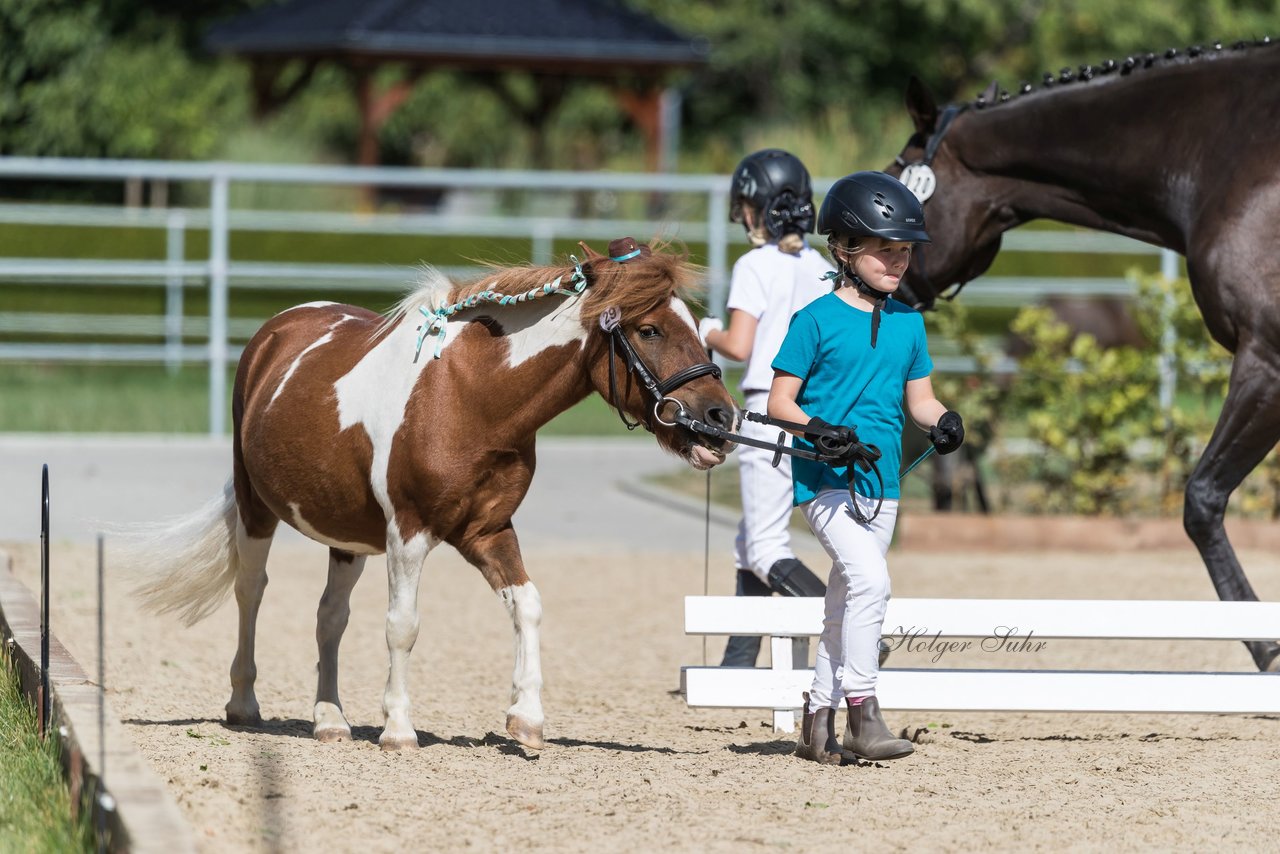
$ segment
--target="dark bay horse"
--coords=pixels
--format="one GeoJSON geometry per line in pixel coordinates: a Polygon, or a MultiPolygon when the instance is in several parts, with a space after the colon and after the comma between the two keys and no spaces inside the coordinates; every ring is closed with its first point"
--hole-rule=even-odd
{"type": "Polygon", "coordinates": [[[157,528],[130,550],[131,563],[146,579],[139,592],[154,611],[179,611],[189,625],[213,611],[233,587],[239,607],[239,635],[226,711],[229,724],[261,724],[255,692],[255,628],[271,539],[281,519],[329,548],[328,582],[316,615],[319,661],[313,732],[318,741],[347,741],[352,735],[338,696],[338,648],[349,617],[349,597],[369,555],[386,552],[390,590],[386,629],[390,660],[380,746],[389,750],[418,747],[406,683],[407,659],[420,629],[417,604],[420,570],[431,547],[447,541],[477,568],[507,606],[515,630],[515,670],[506,730],[528,748],[544,747],[539,632],[542,602],[524,567],[511,519],[534,477],[536,430],[595,390],[650,429],[661,445],[702,470],[722,461],[732,445],[699,437],[670,420],[672,402],[697,418],[733,431],[738,409],[698,341],[693,317],[681,297],[692,281],[692,267],[676,256],[627,240],[611,243],[608,258],[590,250],[581,266],[498,269],[474,284],[456,288],[434,271],[387,318],[350,304],[312,303],[287,310],[268,321],[249,342],[239,362],[233,394],[234,469],[223,495],[195,514],[157,528]]]}
{"type": "MultiPolygon", "coordinates": [[[[1227,537],[1223,522],[1229,496],[1280,439],[1280,171],[1275,142],[1280,138],[1280,51],[1268,40],[1137,55],[1049,75],[1039,88],[1024,84],[1012,95],[993,86],[972,103],[939,109],[932,95],[915,79],[908,85],[907,106],[916,130],[888,171],[928,196],[924,207],[932,244],[919,253],[900,289],[904,300],[928,308],[939,295],[980,275],[995,258],[1004,231],[1036,218],[1047,218],[1133,237],[1184,254],[1195,300],[1212,336],[1235,355],[1229,390],[1219,421],[1185,491],[1184,525],[1204,561],[1221,600],[1257,600],[1227,537]]],[[[1280,670],[1280,644],[1255,640],[1246,644],[1260,670],[1280,670]]]]}

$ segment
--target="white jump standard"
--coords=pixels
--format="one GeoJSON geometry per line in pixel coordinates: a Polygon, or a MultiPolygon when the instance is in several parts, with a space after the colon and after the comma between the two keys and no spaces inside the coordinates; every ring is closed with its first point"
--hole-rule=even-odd
{"type": "MultiPolygon", "coordinates": [[[[882,670],[877,695],[883,708],[909,710],[1159,713],[1280,713],[1280,681],[1274,674],[1251,672],[1049,671],[931,668],[891,669],[882,670]]],[[[1276,637],[1280,629],[1280,603],[1203,601],[955,599],[891,599],[884,624],[888,632],[898,627],[928,627],[928,636],[952,639],[997,637],[1002,626],[1034,630],[1035,639],[1252,640],[1276,637]]],[[[801,694],[813,677],[808,665],[809,639],[822,633],[822,600],[806,598],[753,598],[689,596],[685,601],[685,631],[697,635],[757,635],[770,637],[774,663],[770,669],[682,667],[681,684],[689,706],[774,709],[775,732],[792,732],[801,694]]],[[[1009,637],[1006,643],[1021,643],[1021,638],[1009,637]]]]}

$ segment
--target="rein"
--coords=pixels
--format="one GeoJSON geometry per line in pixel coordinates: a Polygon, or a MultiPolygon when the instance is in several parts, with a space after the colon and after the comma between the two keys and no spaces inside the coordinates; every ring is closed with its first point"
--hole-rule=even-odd
{"type": "MultiPolygon", "coordinates": [[[[774,451],[772,465],[776,468],[784,454],[793,457],[830,464],[845,465],[851,503],[849,511],[859,523],[868,524],[878,516],[883,504],[883,479],[877,464],[882,452],[875,446],[860,442],[855,437],[848,451],[838,454],[825,453],[816,447],[812,450],[794,447],[786,443],[786,432],[780,432],[776,442],[769,442],[741,435],[694,418],[681,406],[671,422],[685,427],[693,432],[753,447],[774,451]],[[859,468],[875,477],[880,487],[880,496],[873,511],[868,515],[862,512],[854,495],[855,468],[859,468]]],[[[742,410],[743,417],[749,421],[795,431],[822,438],[841,439],[841,431],[837,428],[814,427],[784,420],[747,410],[742,410]]],[[[936,450],[931,446],[900,474],[900,479],[908,474],[936,450]]]]}

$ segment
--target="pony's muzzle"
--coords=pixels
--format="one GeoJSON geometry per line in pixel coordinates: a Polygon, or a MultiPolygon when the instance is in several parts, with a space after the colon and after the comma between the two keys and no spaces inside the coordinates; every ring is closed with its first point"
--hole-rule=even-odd
{"type": "Polygon", "coordinates": [[[681,454],[694,468],[705,469],[721,463],[736,445],[724,434],[730,434],[736,422],[736,412],[715,405],[707,408],[702,419],[697,418],[686,404],[678,398],[665,396],[654,405],[654,417],[659,424],[679,431],[689,438],[681,454]]]}

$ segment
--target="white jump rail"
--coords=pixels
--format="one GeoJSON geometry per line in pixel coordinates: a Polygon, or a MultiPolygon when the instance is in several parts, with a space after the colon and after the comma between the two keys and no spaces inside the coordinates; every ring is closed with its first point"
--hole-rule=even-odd
{"type": "MultiPolygon", "coordinates": [[[[1193,672],[1063,671],[887,668],[881,672],[877,694],[884,708],[912,710],[1185,713],[1280,713],[1280,674],[1193,672]]],[[[1007,638],[1008,644],[1037,639],[1266,640],[1280,639],[1280,603],[1200,601],[951,599],[906,598],[890,600],[883,634],[951,638],[1007,638]]],[[[772,668],[684,667],[680,678],[689,706],[773,709],[775,731],[792,732],[801,694],[811,683],[813,672],[808,666],[809,639],[821,633],[824,603],[818,598],[688,596],[685,601],[685,633],[701,635],[755,635],[771,637],[772,668]]]]}

